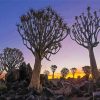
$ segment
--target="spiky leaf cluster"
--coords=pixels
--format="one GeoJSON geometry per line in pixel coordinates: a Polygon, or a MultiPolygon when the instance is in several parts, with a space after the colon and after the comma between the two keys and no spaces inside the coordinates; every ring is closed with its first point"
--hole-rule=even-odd
{"type": "Polygon", "coordinates": [[[98,35],[100,31],[100,18],[98,14],[97,15],[97,11],[96,10],[93,14],[91,11],[90,7],[88,7],[87,10],[87,14],[82,13],[80,16],[76,16],[75,18],[75,22],[72,26],[72,34],[71,32],[70,37],[73,38],[71,39],[75,41],[80,45],[88,49],[91,48],[95,47],[97,46],[99,42],[98,41],[98,35]]]}
{"type": "Polygon", "coordinates": [[[26,14],[21,16],[20,20],[20,24],[16,25],[18,26],[18,31],[20,34],[22,38],[24,45],[26,45],[26,46],[34,55],[34,56],[38,55],[40,60],[43,60],[41,59],[46,58],[48,61],[49,59],[51,55],[51,54],[55,54],[60,50],[61,46],[61,41],[66,38],[66,37],[69,33],[69,29],[67,25],[63,22],[62,18],[52,9],[49,7],[47,7],[47,8],[39,10],[32,10],[34,9],[29,10],[26,14]]]}
{"type": "Polygon", "coordinates": [[[63,76],[65,79],[66,75],[70,72],[69,71],[67,68],[63,68],[61,71],[62,78],[63,76]]]}

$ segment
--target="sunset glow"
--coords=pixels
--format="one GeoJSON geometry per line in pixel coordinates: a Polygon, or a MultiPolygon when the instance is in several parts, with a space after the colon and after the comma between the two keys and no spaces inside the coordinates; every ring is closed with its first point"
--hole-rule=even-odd
{"type": "MultiPolygon", "coordinates": [[[[77,71],[75,74],[74,78],[76,78],[80,76],[80,78],[84,76],[85,75],[83,71],[77,71]]],[[[58,80],[61,76],[61,74],[59,73],[55,73],[54,76],[54,78],[58,78],[58,80]]],[[[73,78],[73,76],[71,72],[67,75],[66,79],[67,78],[70,78],[68,77],[73,78]]],[[[50,79],[52,79],[52,74],[51,74],[47,77],[50,79]]]]}

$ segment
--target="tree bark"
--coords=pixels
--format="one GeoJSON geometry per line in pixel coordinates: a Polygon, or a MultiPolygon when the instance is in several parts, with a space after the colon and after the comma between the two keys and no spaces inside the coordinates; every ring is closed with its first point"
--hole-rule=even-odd
{"type": "Polygon", "coordinates": [[[90,65],[92,69],[92,74],[94,79],[97,79],[99,76],[97,66],[94,54],[92,46],[90,49],[89,47],[89,53],[90,61],[90,65]]]}
{"type": "Polygon", "coordinates": [[[39,57],[36,56],[35,59],[34,69],[33,69],[31,81],[29,87],[30,88],[35,88],[36,90],[40,90],[40,78],[41,64],[41,59],[40,61],[39,57]]]}

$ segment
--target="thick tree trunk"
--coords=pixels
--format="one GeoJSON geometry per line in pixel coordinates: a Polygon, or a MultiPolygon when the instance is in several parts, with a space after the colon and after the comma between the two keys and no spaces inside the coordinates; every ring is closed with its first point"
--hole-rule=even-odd
{"type": "Polygon", "coordinates": [[[35,57],[35,61],[34,68],[32,74],[31,82],[30,83],[29,88],[36,88],[34,89],[40,90],[40,78],[41,64],[41,59],[40,61],[39,57],[35,57]]]}
{"type": "Polygon", "coordinates": [[[97,79],[99,76],[97,66],[94,54],[93,49],[94,48],[89,48],[89,53],[90,61],[90,65],[92,68],[92,74],[94,79],[97,79]]]}

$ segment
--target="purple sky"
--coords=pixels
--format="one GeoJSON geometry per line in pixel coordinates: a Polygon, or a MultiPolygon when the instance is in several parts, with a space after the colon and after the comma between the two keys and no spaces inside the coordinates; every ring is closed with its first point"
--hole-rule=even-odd
{"type": "MultiPolygon", "coordinates": [[[[50,6],[56,10],[62,17],[69,26],[71,26],[73,22],[74,24],[74,18],[76,15],[80,15],[82,12],[86,12],[87,5],[92,7],[92,10],[99,10],[100,2],[100,0],[0,0],[0,53],[6,47],[18,48],[23,52],[25,59],[26,63],[31,63],[32,68],[34,65],[34,57],[31,53],[23,44],[20,36],[18,32],[17,33],[17,29],[16,25],[19,21],[20,16],[26,12],[31,8],[36,9],[44,8],[45,7],[50,6]]],[[[58,54],[52,56],[51,59],[51,61],[48,61],[44,59],[42,63],[42,71],[45,69],[50,70],[50,66],[53,64],[57,65],[58,67],[57,72],[61,72],[59,71],[63,68],[61,67],[66,67],[70,69],[71,67],[75,67],[80,68],[85,65],[89,65],[89,60],[88,51],[84,48],[80,46],[73,41],[68,37],[62,43],[62,47],[58,54]]],[[[94,49],[96,60],[97,60],[98,68],[100,68],[100,44],[94,49]]],[[[100,40],[100,36],[98,39],[100,40]]]]}

